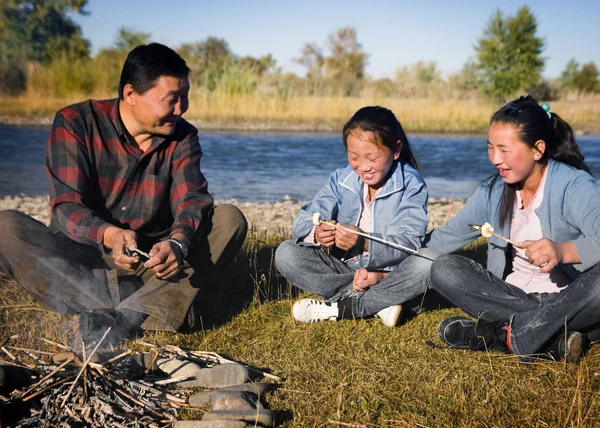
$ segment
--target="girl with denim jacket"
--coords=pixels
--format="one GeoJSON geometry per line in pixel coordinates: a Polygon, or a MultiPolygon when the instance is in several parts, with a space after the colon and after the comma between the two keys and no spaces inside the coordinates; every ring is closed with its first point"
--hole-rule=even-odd
{"type": "Polygon", "coordinates": [[[442,253],[455,251],[478,237],[480,232],[472,227],[489,223],[496,234],[489,239],[487,268],[465,257],[449,254],[438,257],[431,268],[431,287],[477,320],[457,316],[445,319],[438,328],[439,338],[451,347],[478,350],[512,351],[523,358],[536,353],[549,353],[553,358],[576,362],[585,352],[587,339],[584,333],[597,328],[600,318],[594,309],[600,296],[600,194],[580,151],[570,126],[557,115],[550,112],[547,104],[541,106],[528,95],[505,105],[493,115],[488,132],[488,157],[499,173],[483,182],[460,213],[430,235],[426,246],[442,253]]]}
{"type": "Polygon", "coordinates": [[[343,139],[347,152],[349,165],[332,172],[328,181],[309,203],[303,206],[293,223],[293,240],[283,242],[276,251],[275,260],[278,271],[298,288],[321,296],[327,300],[301,299],[293,305],[293,316],[299,322],[311,322],[378,315],[387,326],[395,326],[398,321],[402,303],[420,295],[424,290],[411,286],[410,269],[402,274],[397,267],[410,253],[384,243],[358,235],[352,232],[363,233],[416,251],[420,247],[427,228],[427,188],[418,170],[418,165],[402,127],[391,111],[381,107],[364,107],[355,113],[343,128],[343,139]],[[316,212],[319,217],[318,226],[312,220],[316,212]]]}

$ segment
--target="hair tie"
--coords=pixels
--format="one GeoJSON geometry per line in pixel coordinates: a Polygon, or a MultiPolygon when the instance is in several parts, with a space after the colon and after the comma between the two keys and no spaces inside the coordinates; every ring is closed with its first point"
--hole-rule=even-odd
{"type": "Polygon", "coordinates": [[[550,107],[551,106],[547,103],[543,103],[541,106],[544,111],[545,111],[548,116],[548,118],[551,118],[550,107]]]}

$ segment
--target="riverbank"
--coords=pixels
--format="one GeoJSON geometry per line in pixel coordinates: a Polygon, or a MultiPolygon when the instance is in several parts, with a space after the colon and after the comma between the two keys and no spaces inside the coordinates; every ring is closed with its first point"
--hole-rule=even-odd
{"type": "MultiPolygon", "coordinates": [[[[408,133],[481,133],[486,132],[490,116],[499,105],[478,100],[390,99],[375,97],[324,97],[304,96],[286,98],[261,94],[231,96],[200,92],[190,94],[190,105],[185,117],[198,128],[204,130],[241,131],[338,132],[355,111],[366,105],[380,105],[390,108],[396,115],[408,133]]],[[[56,111],[65,106],[90,98],[86,95],[57,98],[46,97],[33,94],[28,96],[14,97],[0,97],[0,125],[50,125],[56,111]]],[[[577,100],[561,100],[551,102],[551,109],[569,122],[578,134],[600,134],[600,98],[586,98],[577,100]]],[[[95,96],[98,100],[109,96],[95,96]]]]}
{"type": "MultiPolygon", "coordinates": [[[[301,201],[296,201],[286,196],[283,201],[272,203],[256,203],[244,202],[240,203],[235,200],[217,201],[216,204],[231,203],[239,207],[247,218],[250,230],[259,234],[282,236],[289,236],[291,232],[291,225],[294,218],[299,212],[302,205],[307,202],[301,201]]],[[[48,225],[50,221],[49,201],[47,196],[38,196],[17,195],[13,196],[6,196],[0,199],[0,210],[15,209],[26,213],[45,224],[48,225]]],[[[450,218],[456,215],[465,204],[465,200],[444,198],[438,199],[429,198],[429,230],[441,225],[450,218]]]]}

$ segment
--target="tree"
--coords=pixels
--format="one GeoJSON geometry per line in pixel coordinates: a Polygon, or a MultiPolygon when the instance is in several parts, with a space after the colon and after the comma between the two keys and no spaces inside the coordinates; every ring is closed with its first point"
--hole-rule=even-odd
{"type": "Polygon", "coordinates": [[[316,43],[307,43],[302,50],[302,56],[294,60],[307,68],[307,79],[312,82],[314,86],[321,86],[320,82],[324,80],[333,91],[347,96],[356,94],[358,89],[362,84],[365,76],[364,72],[367,56],[357,38],[357,30],[353,27],[343,27],[328,36],[327,47],[330,53],[327,57],[316,43]]]}
{"type": "Polygon", "coordinates": [[[578,88],[581,92],[599,92],[599,81],[598,83],[599,72],[594,62],[591,62],[586,64],[582,65],[581,71],[579,72],[576,80],[576,84],[578,88]]]}
{"type": "Polygon", "coordinates": [[[588,93],[600,91],[599,79],[600,73],[594,62],[591,62],[584,64],[579,69],[579,64],[572,58],[567,64],[565,69],[561,74],[561,81],[564,88],[571,91],[576,91],[582,93],[588,93]]]}
{"type": "Polygon", "coordinates": [[[117,35],[114,42],[114,45],[116,49],[121,51],[128,52],[137,46],[140,45],[148,44],[150,39],[151,35],[150,33],[138,32],[132,29],[125,27],[120,27],[117,35]]]}
{"type": "Polygon", "coordinates": [[[560,78],[564,88],[568,90],[576,90],[576,82],[579,66],[578,62],[572,57],[568,62],[564,70],[561,74],[561,78],[560,78]]]}
{"type": "Polygon", "coordinates": [[[18,57],[33,61],[44,63],[49,63],[55,55],[65,53],[76,58],[89,57],[89,42],[82,37],[80,28],[67,14],[71,11],[82,14],[86,14],[85,7],[88,0],[4,0],[0,6],[0,51],[3,57],[18,57]]]}
{"type": "Polygon", "coordinates": [[[474,47],[476,52],[476,67],[481,74],[479,83],[485,94],[497,100],[502,100],[519,92],[526,92],[541,81],[541,73],[544,69],[545,59],[542,55],[544,48],[544,40],[536,35],[537,29],[537,23],[535,17],[527,6],[523,6],[517,12],[516,17],[509,16],[505,18],[500,10],[493,15],[484,31],[484,35],[479,39],[474,47]]]}
{"type": "Polygon", "coordinates": [[[227,63],[232,62],[233,58],[228,43],[223,39],[210,36],[204,41],[181,45],[177,52],[185,59],[192,72],[191,77],[197,85],[213,91],[216,87],[216,82],[223,73],[227,63]]]}
{"type": "Polygon", "coordinates": [[[328,37],[328,43],[331,55],[325,58],[325,67],[327,79],[335,85],[341,91],[343,95],[355,95],[364,77],[364,69],[366,65],[367,54],[362,50],[362,46],[357,39],[357,30],[353,27],[344,27],[339,29],[328,37]]]}

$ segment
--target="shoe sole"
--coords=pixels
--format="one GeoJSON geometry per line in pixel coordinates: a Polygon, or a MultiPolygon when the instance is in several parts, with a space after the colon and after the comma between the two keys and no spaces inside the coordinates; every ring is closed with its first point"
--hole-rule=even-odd
{"type": "Polygon", "coordinates": [[[402,311],[402,309],[403,309],[401,305],[398,305],[394,310],[392,318],[393,323],[389,324],[385,322],[384,322],[383,318],[379,317],[384,325],[388,327],[395,327],[398,325],[402,311]]]}
{"type": "Polygon", "coordinates": [[[567,340],[567,352],[564,357],[565,361],[568,363],[578,363],[584,355],[586,349],[587,341],[585,336],[580,333],[576,333],[569,336],[567,340]]]}
{"type": "Polygon", "coordinates": [[[292,305],[291,312],[292,318],[293,318],[295,322],[304,323],[314,323],[327,321],[331,321],[336,322],[338,317],[332,316],[327,319],[323,319],[309,320],[306,321],[297,319],[296,314],[295,316],[295,311],[296,305],[301,301],[297,301],[292,305]]]}

